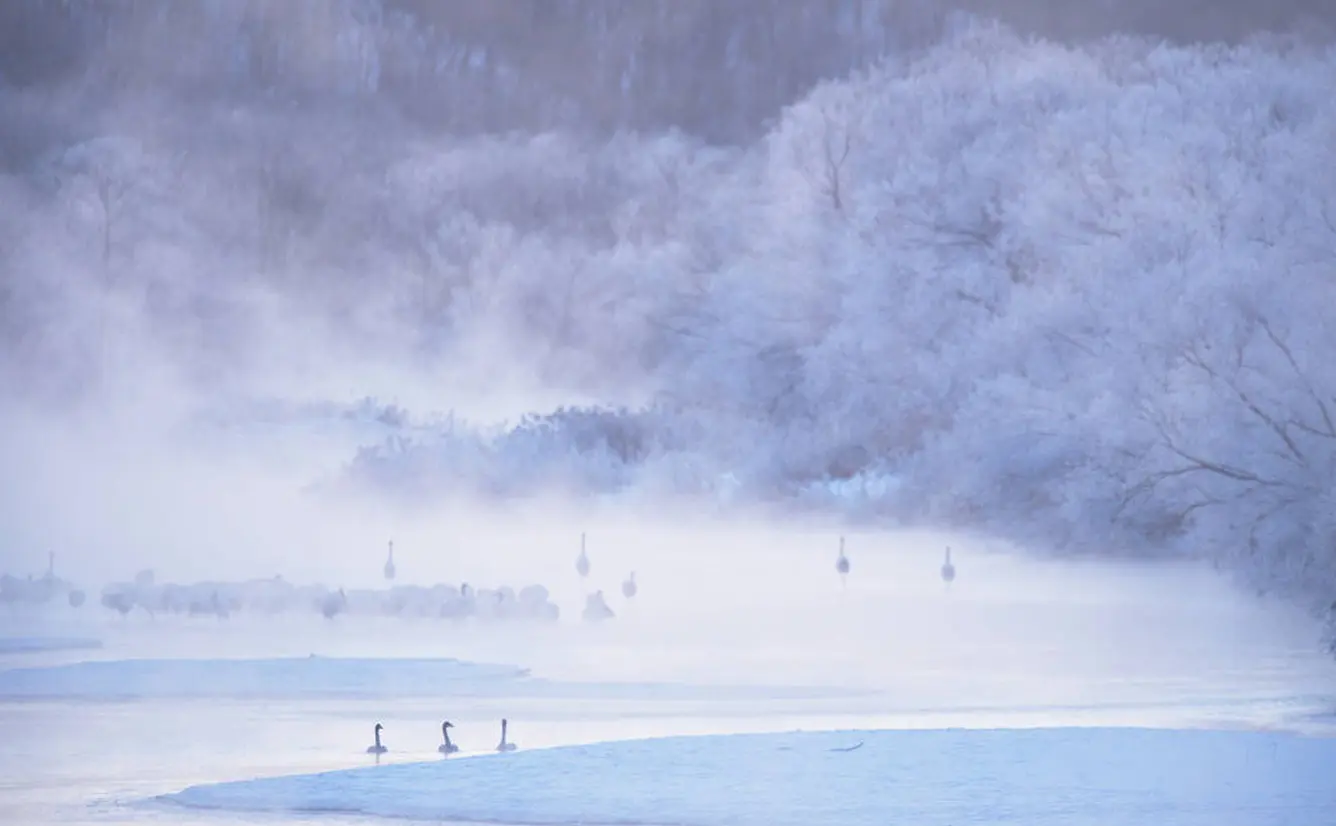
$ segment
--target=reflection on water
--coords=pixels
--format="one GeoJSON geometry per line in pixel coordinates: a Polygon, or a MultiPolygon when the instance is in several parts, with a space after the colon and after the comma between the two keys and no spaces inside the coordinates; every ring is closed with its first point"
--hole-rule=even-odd
{"type": "MultiPolygon", "coordinates": [[[[0,667],[136,657],[349,656],[439,656],[529,666],[537,676],[575,681],[628,680],[717,684],[845,686],[870,692],[858,697],[815,699],[681,699],[527,696],[382,697],[316,701],[288,696],[267,701],[5,702],[0,697],[0,822],[83,824],[151,821],[176,824],[277,822],[279,818],[236,817],[125,804],[199,783],[368,765],[373,723],[385,724],[386,762],[437,760],[441,720],[449,718],[464,754],[494,747],[502,715],[512,720],[511,737],[524,748],[660,735],[866,727],[1094,725],[1217,726],[1330,726],[1336,667],[1316,650],[1311,624],[1290,610],[1240,597],[1217,579],[1189,567],[1045,562],[975,552],[955,542],[958,577],[949,589],[936,578],[941,547],[935,539],[861,539],[848,543],[854,566],[847,590],[840,590],[831,552],[783,537],[751,550],[685,543],[670,553],[599,552],[595,570],[636,569],[641,588],[635,602],[614,605],[620,616],[606,627],[455,627],[444,623],[236,617],[226,622],[110,618],[95,611],[0,618],[0,634],[98,636],[106,645],[98,650],[0,657],[0,667]]],[[[579,584],[553,589],[568,615],[578,615],[579,584]]],[[[308,822],[337,824],[366,822],[321,816],[308,822]]]]}

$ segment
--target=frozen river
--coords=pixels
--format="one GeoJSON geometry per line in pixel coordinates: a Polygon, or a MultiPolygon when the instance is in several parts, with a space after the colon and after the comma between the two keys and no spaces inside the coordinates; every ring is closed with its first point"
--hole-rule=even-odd
{"type": "MultiPolygon", "coordinates": [[[[1328,734],[1336,701],[1336,666],[1317,652],[1311,623],[1282,606],[1264,604],[1234,592],[1213,575],[1188,567],[1041,562],[1001,555],[957,551],[961,577],[949,590],[935,579],[937,544],[924,541],[889,553],[860,555],[846,591],[821,556],[807,575],[795,551],[769,547],[766,564],[796,568],[799,574],[770,576],[761,590],[740,587],[761,563],[740,554],[711,561],[719,575],[701,581],[691,573],[704,561],[689,551],[641,568],[642,594],[610,625],[592,629],[567,622],[552,628],[451,627],[435,622],[236,618],[227,622],[106,618],[95,611],[4,617],[2,635],[96,637],[101,649],[7,654],[0,669],[144,658],[337,657],[441,657],[525,666],[546,682],[536,687],[419,687],[389,696],[312,697],[299,685],[285,685],[252,699],[212,695],[204,684],[194,694],[114,698],[118,664],[71,695],[33,693],[34,677],[20,698],[0,672],[0,784],[0,823],[371,823],[334,815],[226,815],[142,801],[195,784],[365,766],[373,722],[384,723],[389,762],[436,760],[440,721],[449,717],[464,751],[491,749],[504,715],[522,749],[685,734],[867,728],[1111,726],[1265,728],[1328,734]],[[683,685],[730,688],[674,691],[683,685]],[[640,684],[610,691],[608,682],[640,684]]],[[[578,591],[559,594],[569,616],[578,591]]]]}
{"type": "MultiPolygon", "coordinates": [[[[424,700],[378,701],[273,701],[263,702],[173,701],[149,703],[10,703],[0,707],[0,727],[11,736],[0,760],[0,822],[15,824],[217,823],[306,822],[304,817],[217,814],[140,801],[199,783],[341,769],[374,764],[375,758],[362,752],[371,739],[367,720],[382,721],[392,751],[381,759],[382,764],[442,759],[435,751],[444,703],[424,700]]],[[[621,707],[619,717],[584,716],[581,701],[528,704],[511,734],[527,748],[646,736],[794,727],[822,728],[835,718],[787,716],[731,719],[663,711],[648,704],[639,717],[633,707],[621,707]]],[[[466,750],[480,743],[488,751],[497,738],[496,719],[488,703],[466,702],[450,704],[458,739],[466,750]]],[[[309,822],[342,823],[367,821],[322,815],[309,822]]]]}

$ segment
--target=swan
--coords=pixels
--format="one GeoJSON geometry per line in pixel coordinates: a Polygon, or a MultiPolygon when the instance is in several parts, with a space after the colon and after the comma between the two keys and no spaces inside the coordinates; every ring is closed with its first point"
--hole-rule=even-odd
{"type": "Polygon", "coordinates": [[[583,620],[589,622],[596,622],[613,618],[614,614],[606,602],[602,590],[597,591],[586,598],[586,604],[582,616],[583,620]]]}
{"type": "Polygon", "coordinates": [[[375,743],[371,746],[367,747],[366,753],[371,754],[381,754],[385,753],[389,750],[382,745],[380,732],[384,728],[379,722],[375,724],[374,733],[375,743]]]}
{"type": "Polygon", "coordinates": [[[347,609],[347,598],[344,591],[341,587],[336,593],[324,596],[320,604],[320,609],[323,616],[327,619],[331,619],[347,609]]]}
{"type": "Polygon", "coordinates": [[[384,567],[384,576],[386,580],[394,580],[396,572],[393,555],[393,541],[389,541],[389,548],[388,557],[384,567]]]}
{"type": "Polygon", "coordinates": [[[537,584],[533,584],[522,587],[519,592],[517,598],[519,602],[527,606],[541,605],[545,603],[549,600],[550,595],[548,591],[544,586],[537,584]]]}
{"type": "Polygon", "coordinates": [[[187,613],[192,617],[212,614],[223,620],[229,616],[229,611],[220,599],[217,589],[214,589],[207,600],[200,598],[190,600],[187,607],[187,613]]]}
{"type": "Polygon", "coordinates": [[[581,578],[585,578],[589,575],[590,569],[590,562],[586,553],[586,549],[585,532],[581,533],[581,551],[576,563],[576,568],[577,572],[581,578]]]}
{"type": "Polygon", "coordinates": [[[633,570],[627,579],[623,582],[621,587],[624,597],[628,599],[634,598],[637,594],[638,588],[635,578],[635,573],[633,570]]]}
{"type": "Polygon", "coordinates": [[[499,752],[510,752],[516,749],[516,744],[507,741],[507,733],[508,721],[503,718],[501,722],[502,733],[501,734],[501,739],[495,750],[499,752]]]}
{"type": "Polygon", "coordinates": [[[101,595],[101,604],[108,609],[115,610],[124,618],[135,607],[136,603],[134,595],[129,586],[108,586],[101,595]]]}
{"type": "Polygon", "coordinates": [[[457,753],[459,750],[459,746],[451,742],[448,729],[454,726],[448,721],[442,722],[442,732],[444,741],[442,745],[438,747],[438,751],[443,754],[448,754],[457,753]]]}
{"type": "Polygon", "coordinates": [[[840,574],[842,579],[850,572],[850,563],[845,553],[845,539],[841,535],[839,545],[839,555],[836,564],[836,571],[840,574]]]}
{"type": "Polygon", "coordinates": [[[956,570],[951,561],[951,549],[948,545],[945,550],[945,560],[940,570],[940,574],[942,579],[945,583],[950,584],[955,578],[956,574],[956,570]]]}

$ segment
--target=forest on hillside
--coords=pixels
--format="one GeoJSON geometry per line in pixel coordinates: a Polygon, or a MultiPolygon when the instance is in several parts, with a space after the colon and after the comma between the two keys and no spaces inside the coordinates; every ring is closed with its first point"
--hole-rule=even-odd
{"type": "Polygon", "coordinates": [[[103,0],[15,0],[0,6],[0,356],[9,404],[73,407],[155,376],[204,395],[243,391],[250,376],[290,366],[372,359],[420,367],[463,362],[514,370],[596,402],[499,425],[411,410],[427,431],[367,447],[349,462],[350,481],[418,500],[465,490],[505,498],[541,491],[740,499],[869,519],[963,527],[1058,551],[1205,555],[1257,587],[1336,614],[1336,350],[1336,50],[1326,32],[1336,15],[1327,3],[1179,2],[1171,16],[1149,2],[1046,2],[577,0],[427,3],[404,0],[103,0]]]}

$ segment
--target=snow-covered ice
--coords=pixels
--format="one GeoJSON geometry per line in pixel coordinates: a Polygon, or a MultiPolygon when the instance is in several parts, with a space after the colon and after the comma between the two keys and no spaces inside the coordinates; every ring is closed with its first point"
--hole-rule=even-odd
{"type": "Polygon", "coordinates": [[[97,649],[102,647],[102,642],[96,639],[76,637],[0,637],[0,655],[97,649]]]}
{"type": "Polygon", "coordinates": [[[125,697],[143,700],[178,698],[284,696],[416,696],[426,692],[438,693],[459,686],[501,682],[523,678],[528,671],[515,666],[466,662],[450,659],[338,659],[313,656],[302,658],[237,660],[187,659],[91,661],[45,667],[19,668],[0,671],[0,699],[104,699],[125,697]]]}
{"type": "Polygon", "coordinates": [[[161,799],[186,806],[237,811],[354,813],[397,818],[536,824],[692,824],[696,826],[861,826],[1010,823],[1032,826],[1260,826],[1330,826],[1336,807],[1336,740],[1261,732],[1070,728],[1017,730],[858,731],[670,738],[557,748],[511,754],[195,786],[161,799]]]}
{"type": "Polygon", "coordinates": [[[564,682],[531,677],[527,669],[512,665],[468,662],[454,659],[342,658],[312,656],[297,658],[247,659],[160,659],[106,660],[0,670],[0,700],[30,699],[97,700],[129,698],[141,701],[214,698],[377,697],[464,697],[566,699],[651,699],[657,702],[850,698],[872,694],[854,689],[791,686],[738,686],[600,682],[564,682]]]}

